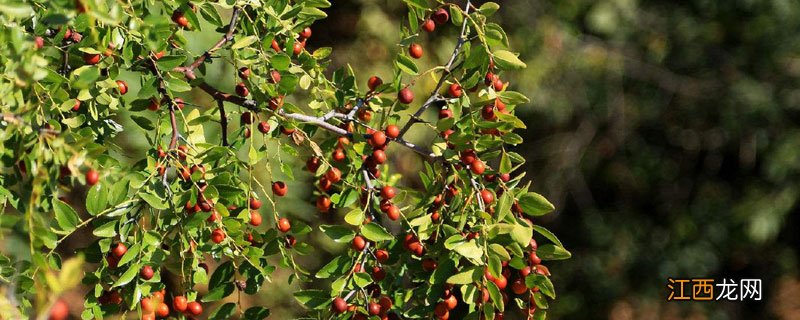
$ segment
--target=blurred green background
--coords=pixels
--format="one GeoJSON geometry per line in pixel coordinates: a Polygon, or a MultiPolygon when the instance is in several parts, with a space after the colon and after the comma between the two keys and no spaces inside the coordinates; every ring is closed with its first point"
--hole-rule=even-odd
{"type": "MultiPolygon", "coordinates": [[[[594,1],[585,0],[555,1],[502,1],[496,19],[508,33],[512,46],[529,66],[527,70],[503,75],[514,89],[532,97],[532,103],[517,111],[528,125],[525,144],[515,148],[529,160],[524,170],[536,189],[554,202],[559,211],[537,222],[553,230],[573,253],[573,259],[549,265],[559,294],[550,316],[561,319],[744,319],[763,318],[800,319],[800,282],[798,277],[800,169],[800,93],[797,86],[800,75],[800,3],[786,0],[672,1],[616,0],[594,1]],[[764,300],[753,302],[667,302],[667,277],[704,278],[762,278],[764,300]]],[[[333,46],[335,65],[351,64],[365,80],[370,73],[381,74],[396,46],[399,26],[405,11],[401,1],[337,0],[327,19],[315,24],[313,46],[333,46]]],[[[424,66],[444,62],[455,38],[455,27],[422,36],[428,41],[424,66]]]]}
{"type": "MultiPolygon", "coordinates": [[[[527,141],[515,149],[527,158],[526,179],[533,181],[533,188],[555,203],[559,211],[535,222],[553,230],[573,253],[573,259],[549,264],[559,296],[549,316],[559,319],[800,319],[800,279],[798,275],[800,171],[800,40],[800,4],[791,0],[665,1],[623,0],[580,0],[560,1],[503,1],[495,19],[507,32],[513,48],[529,66],[525,71],[501,75],[517,90],[533,98],[531,104],[516,109],[529,128],[521,133],[527,141]],[[745,302],[667,302],[667,278],[762,278],[764,300],[745,302]]],[[[335,0],[328,19],[315,23],[307,49],[333,46],[332,67],[353,66],[362,86],[373,73],[389,79],[391,56],[399,50],[399,28],[407,12],[402,2],[394,0],[335,0]]],[[[290,295],[297,285],[285,286],[287,271],[279,271],[263,296],[252,301],[270,307],[275,319],[293,318],[303,312],[290,295]]],[[[280,209],[312,223],[342,221],[334,216],[319,217],[311,202],[310,174],[300,172],[290,186],[301,201],[284,201],[280,209]]],[[[451,26],[420,37],[426,52],[419,66],[424,70],[446,61],[458,31],[451,26]]],[[[337,248],[316,231],[309,239],[319,251],[300,260],[309,271],[325,264],[337,248]]],[[[120,154],[135,161],[148,146],[136,132],[124,133],[120,140],[126,146],[120,154]]],[[[390,152],[409,185],[414,183],[420,160],[414,156],[390,152]]],[[[218,60],[208,70],[219,75],[217,85],[232,92],[236,74],[229,64],[218,60]]],[[[213,32],[196,32],[190,38],[190,51],[199,54],[220,36],[213,32]]],[[[193,92],[190,101],[209,109],[214,105],[203,92],[193,92]]],[[[420,93],[435,86],[431,78],[416,85],[420,93]]],[[[264,169],[258,178],[269,182],[264,169]]]]}

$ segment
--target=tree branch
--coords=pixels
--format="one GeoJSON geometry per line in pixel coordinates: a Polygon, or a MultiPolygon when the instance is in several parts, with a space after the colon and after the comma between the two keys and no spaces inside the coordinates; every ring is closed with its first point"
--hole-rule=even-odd
{"type": "MultiPolygon", "coordinates": [[[[462,24],[460,34],[456,45],[448,61],[445,65],[441,76],[435,88],[432,93],[424,103],[420,107],[409,119],[401,129],[398,139],[402,139],[405,133],[416,123],[420,122],[420,117],[432,103],[441,99],[439,92],[444,84],[446,79],[451,73],[455,61],[464,43],[466,42],[467,38],[466,32],[468,19],[466,17],[462,24]]],[[[465,7],[465,14],[469,14],[471,4],[470,0],[467,0],[465,7]]]]}
{"type": "MultiPolygon", "coordinates": [[[[272,113],[282,117],[295,120],[300,122],[312,124],[319,127],[336,134],[352,138],[353,134],[337,126],[326,121],[332,117],[346,117],[346,115],[331,113],[318,117],[295,113],[287,113],[281,109],[272,113]]],[[[258,107],[258,103],[254,100],[223,92],[217,89],[205,82],[201,82],[197,86],[218,101],[224,101],[236,104],[254,112],[261,112],[265,110],[258,107]]],[[[433,162],[443,160],[442,158],[436,155],[431,151],[398,137],[395,141],[399,144],[408,148],[424,157],[426,161],[433,162]]],[[[367,139],[371,138],[371,134],[363,134],[363,138],[367,139]]]]}
{"type": "Polygon", "coordinates": [[[168,150],[172,150],[176,147],[177,143],[178,134],[178,130],[174,107],[174,106],[171,102],[169,103],[170,121],[172,130],[170,142],[168,150]]]}
{"type": "Polygon", "coordinates": [[[228,122],[226,111],[224,107],[224,101],[222,100],[217,100],[218,106],[220,113],[221,135],[221,140],[222,146],[228,146],[227,132],[228,122]]]}
{"type": "Polygon", "coordinates": [[[184,73],[186,78],[192,80],[196,79],[194,72],[194,70],[204,63],[206,59],[210,57],[212,53],[222,48],[227,43],[233,41],[233,34],[235,33],[236,25],[242,10],[243,9],[237,5],[233,10],[227,33],[221,38],[210,48],[197,58],[193,63],[186,67],[177,67],[173,70],[184,73]]]}

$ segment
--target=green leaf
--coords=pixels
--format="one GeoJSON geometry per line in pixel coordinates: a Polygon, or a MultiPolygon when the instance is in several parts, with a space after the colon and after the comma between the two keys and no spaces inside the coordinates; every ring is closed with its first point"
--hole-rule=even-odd
{"type": "Polygon", "coordinates": [[[123,266],[137,257],[141,249],[141,245],[138,243],[136,243],[130,247],[125,254],[121,257],[119,263],[118,261],[118,266],[123,266]]]}
{"type": "Polygon", "coordinates": [[[107,204],[107,199],[108,191],[103,184],[98,184],[90,188],[89,192],[87,193],[86,206],[87,211],[92,215],[96,215],[101,212],[106,208],[107,204]]]}
{"type": "Polygon", "coordinates": [[[534,225],[533,227],[535,231],[542,235],[556,245],[561,247],[565,247],[564,246],[556,236],[552,232],[545,228],[538,225],[534,225]]]}
{"type": "Polygon", "coordinates": [[[362,225],[363,221],[365,220],[365,216],[362,210],[360,209],[353,209],[345,215],[344,220],[349,224],[356,226],[362,225]]]}
{"type": "Polygon", "coordinates": [[[404,1],[409,7],[411,9],[415,8],[427,10],[428,9],[428,5],[427,1],[423,0],[404,0],[404,1]]]}
{"type": "Polygon", "coordinates": [[[232,317],[236,310],[236,303],[228,302],[218,307],[209,317],[209,319],[228,319],[232,317]]]}
{"type": "Polygon", "coordinates": [[[169,90],[173,92],[186,92],[191,90],[192,88],[189,84],[189,83],[181,79],[173,78],[169,78],[171,79],[166,79],[166,85],[169,90]]]}
{"type": "Polygon", "coordinates": [[[410,75],[416,75],[420,72],[415,62],[408,57],[404,55],[398,55],[395,64],[400,70],[410,75]]]}
{"type": "Polygon", "coordinates": [[[208,3],[206,3],[200,6],[200,12],[204,19],[219,27],[223,25],[222,19],[217,11],[213,6],[208,3]]]}
{"type": "Polygon", "coordinates": [[[192,280],[196,283],[207,284],[208,282],[208,276],[204,268],[196,268],[194,273],[192,275],[192,280]]]}
{"type": "Polygon", "coordinates": [[[501,101],[507,104],[513,105],[524,104],[531,102],[526,96],[521,93],[513,91],[503,91],[498,93],[499,98],[500,97],[501,101]]]}
{"type": "Polygon", "coordinates": [[[507,34],[505,32],[498,24],[494,23],[487,23],[485,26],[485,36],[488,44],[492,47],[499,48],[497,47],[507,48],[509,45],[507,34]]]}
{"type": "Polygon", "coordinates": [[[370,240],[375,241],[382,241],[393,240],[395,237],[381,226],[375,223],[370,223],[363,226],[361,230],[362,235],[370,240]]]}
{"type": "Polygon", "coordinates": [[[539,246],[536,252],[539,257],[543,260],[563,260],[571,258],[571,253],[561,246],[557,246],[552,244],[545,244],[539,246]]]}
{"type": "Polygon", "coordinates": [[[28,5],[23,3],[12,3],[4,2],[0,4],[0,12],[7,16],[17,18],[22,18],[30,16],[34,12],[32,8],[28,5]]]}
{"type": "Polygon", "coordinates": [[[138,265],[132,265],[117,279],[112,286],[113,287],[117,287],[125,285],[131,282],[136,276],[139,272],[139,268],[140,269],[138,265]]]}
{"type": "Polygon", "coordinates": [[[352,262],[349,256],[345,255],[341,255],[334,258],[327,264],[323,267],[316,273],[316,277],[322,279],[328,278],[335,275],[341,275],[346,273],[351,268],[352,262]]]}
{"type": "Polygon", "coordinates": [[[330,296],[325,292],[321,290],[302,290],[294,293],[295,299],[302,304],[311,309],[319,309],[327,305],[331,300],[330,296]]]}
{"type": "Polygon", "coordinates": [[[439,132],[445,131],[451,128],[452,128],[455,123],[455,118],[453,117],[449,117],[447,118],[441,119],[437,122],[436,127],[439,132]]]}
{"type": "Polygon", "coordinates": [[[254,165],[258,163],[261,159],[259,156],[258,152],[255,147],[251,143],[248,152],[248,162],[250,165],[254,165]]]}
{"type": "MultiPolygon", "coordinates": [[[[464,64],[464,68],[467,69],[475,68],[481,66],[487,65],[489,62],[489,57],[486,50],[483,46],[478,46],[471,49],[467,58],[464,64]]],[[[481,75],[481,80],[483,79],[481,75]]]]}
{"type": "Polygon", "coordinates": [[[511,172],[513,168],[510,160],[506,152],[504,151],[503,151],[501,156],[499,168],[500,173],[509,173],[511,172]]]}
{"type": "Polygon", "coordinates": [[[475,260],[479,260],[483,255],[482,249],[478,247],[475,241],[469,241],[455,247],[454,250],[458,253],[467,258],[475,260]]]}
{"type": "Polygon", "coordinates": [[[482,4],[478,10],[484,15],[486,16],[490,16],[494,14],[500,7],[497,3],[491,2],[487,2],[483,4],[482,4]]]}
{"type": "Polygon", "coordinates": [[[164,201],[164,200],[153,194],[145,192],[141,192],[137,195],[146,202],[153,208],[157,210],[164,210],[168,208],[167,204],[164,201]]]}
{"type": "Polygon", "coordinates": [[[298,18],[305,20],[317,20],[322,19],[327,17],[327,14],[323,11],[317,8],[311,7],[303,7],[302,11],[301,12],[298,16],[298,18]]]}
{"type": "Polygon", "coordinates": [[[80,221],[78,215],[72,207],[66,203],[60,200],[54,200],[54,204],[55,218],[58,225],[63,231],[67,232],[71,232],[75,230],[80,221]]]}
{"type": "Polygon", "coordinates": [[[502,276],[502,263],[499,258],[490,255],[489,260],[488,266],[489,268],[490,274],[496,278],[498,278],[502,276]]]}
{"type": "Polygon", "coordinates": [[[496,113],[496,115],[500,121],[511,124],[515,128],[521,129],[525,129],[526,127],[525,123],[523,121],[512,114],[506,113],[496,113]]]}
{"type": "Polygon", "coordinates": [[[513,196],[508,192],[504,192],[502,196],[501,195],[499,199],[496,207],[495,208],[495,212],[497,216],[497,222],[503,221],[506,216],[510,213],[510,209],[512,205],[513,201],[513,196]]]}
{"type": "Polygon", "coordinates": [[[282,53],[274,55],[271,59],[269,63],[273,66],[272,67],[279,71],[284,71],[288,70],[290,65],[291,61],[290,57],[283,53],[282,53]]]}
{"type": "Polygon", "coordinates": [[[232,278],[235,273],[235,267],[231,261],[226,261],[226,262],[217,267],[210,279],[209,284],[209,288],[213,288],[227,283],[231,283],[232,278]]]}
{"type": "Polygon", "coordinates": [[[259,39],[255,36],[249,36],[238,39],[231,47],[232,50],[240,49],[246,47],[247,47],[256,42],[259,39]]]}
{"type": "Polygon", "coordinates": [[[536,273],[530,273],[525,279],[526,287],[531,288],[538,287],[542,293],[553,299],[557,298],[556,297],[555,290],[553,285],[549,278],[543,275],[536,273]]]}
{"type": "MultiPolygon", "coordinates": [[[[523,141],[522,137],[515,133],[511,132],[509,133],[503,134],[501,137],[504,143],[511,145],[516,145],[514,146],[521,144],[523,141]]],[[[511,166],[511,162],[509,158],[507,165],[511,166]]],[[[507,160],[509,156],[504,155],[507,160]]],[[[505,173],[509,173],[507,172],[502,172],[505,173]]]]}
{"type": "Polygon", "coordinates": [[[518,224],[515,224],[512,229],[510,234],[511,234],[512,239],[522,246],[524,247],[529,245],[530,241],[532,238],[533,228],[518,224]]]}
{"type": "Polygon", "coordinates": [[[315,50],[312,55],[315,59],[320,60],[328,57],[332,52],[332,48],[330,47],[322,47],[315,50]]]}
{"type": "Polygon", "coordinates": [[[498,310],[502,312],[504,308],[503,299],[503,297],[500,291],[500,290],[494,282],[488,282],[487,284],[487,288],[489,292],[491,299],[492,302],[498,310]]]}
{"type": "Polygon", "coordinates": [[[156,61],[157,65],[160,70],[168,71],[174,69],[174,68],[182,65],[186,61],[186,56],[182,55],[175,55],[173,56],[166,56],[162,57],[156,61]]]}
{"type": "Polygon", "coordinates": [[[549,307],[546,297],[539,291],[540,292],[535,292],[533,295],[534,302],[537,308],[542,309],[548,309],[549,307]]]}
{"type": "Polygon", "coordinates": [[[113,220],[111,221],[106,223],[98,227],[93,230],[93,234],[98,237],[104,238],[108,238],[116,236],[117,232],[116,231],[116,226],[117,220],[113,220]]]}
{"type": "Polygon", "coordinates": [[[511,260],[511,257],[507,250],[502,246],[498,244],[490,244],[489,247],[489,251],[490,255],[493,255],[497,257],[502,261],[507,261],[511,260]]]}
{"type": "Polygon", "coordinates": [[[455,234],[447,238],[444,243],[444,247],[449,250],[453,250],[458,246],[466,242],[465,237],[459,234],[455,234]]]}
{"type": "MultiPolygon", "coordinates": [[[[153,76],[145,76],[142,81],[142,85],[137,95],[137,97],[144,99],[149,99],[154,96],[158,93],[158,81],[157,77],[153,76]]],[[[144,111],[144,105],[142,109],[144,111]]]]}
{"type": "Polygon", "coordinates": [[[517,69],[522,69],[527,67],[525,63],[520,60],[515,54],[505,50],[498,50],[493,53],[494,59],[496,66],[500,69],[506,70],[517,69]]]}
{"type": "Polygon", "coordinates": [[[92,66],[87,65],[78,68],[73,71],[71,78],[71,82],[74,87],[80,89],[84,89],[92,87],[97,81],[100,76],[100,72],[99,68],[92,66]]]}
{"type": "Polygon", "coordinates": [[[372,279],[370,275],[364,272],[358,272],[353,274],[353,280],[355,284],[359,287],[364,288],[371,284],[372,283],[372,279]]]}
{"type": "Polygon", "coordinates": [[[334,225],[321,225],[319,228],[323,233],[336,242],[341,243],[349,242],[353,239],[355,235],[355,231],[349,228],[344,226],[334,225]]]}
{"type": "Polygon", "coordinates": [[[462,12],[461,9],[455,6],[450,6],[449,10],[451,19],[451,22],[455,25],[461,25],[463,22],[464,17],[462,12]]]}
{"type": "Polygon", "coordinates": [[[419,27],[420,29],[419,20],[420,20],[417,15],[417,10],[408,10],[407,20],[410,31],[413,34],[418,33],[419,27]]]}
{"type": "Polygon", "coordinates": [[[335,201],[336,195],[333,196],[332,199],[335,203],[335,207],[345,208],[358,201],[359,197],[359,193],[354,189],[348,189],[338,194],[340,196],[335,201]]]}
{"type": "Polygon", "coordinates": [[[228,296],[233,293],[235,289],[235,285],[230,282],[213,287],[209,285],[210,291],[203,297],[201,301],[206,302],[215,301],[220,300],[228,296]]]}
{"type": "Polygon", "coordinates": [[[140,127],[146,131],[150,131],[155,129],[155,126],[150,119],[147,118],[142,116],[131,115],[131,119],[140,127]]]}
{"type": "Polygon", "coordinates": [[[471,267],[448,278],[446,282],[450,284],[470,284],[474,282],[477,278],[479,274],[482,275],[483,271],[477,267],[471,267]]]}
{"type": "Polygon", "coordinates": [[[263,307],[257,306],[253,307],[251,307],[246,310],[244,314],[244,319],[255,320],[262,320],[270,316],[270,312],[269,309],[263,307]]]}
{"type": "Polygon", "coordinates": [[[117,181],[111,188],[108,193],[107,198],[107,205],[118,205],[123,201],[128,198],[128,189],[129,191],[128,185],[129,181],[124,179],[123,180],[117,181]]]}
{"type": "Polygon", "coordinates": [[[555,208],[553,204],[549,202],[546,198],[539,194],[534,192],[529,192],[519,197],[519,203],[525,213],[532,216],[540,216],[552,212],[555,208]]]}

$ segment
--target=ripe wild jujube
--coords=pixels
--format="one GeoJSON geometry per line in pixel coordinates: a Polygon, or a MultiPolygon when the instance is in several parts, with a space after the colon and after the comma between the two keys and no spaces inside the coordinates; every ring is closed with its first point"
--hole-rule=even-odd
{"type": "Polygon", "coordinates": [[[409,46],[408,50],[409,54],[412,58],[417,59],[421,58],[423,55],[423,50],[421,45],[414,43],[413,43],[409,46]]]}
{"type": "Polygon", "coordinates": [[[414,99],[414,95],[412,91],[408,88],[407,87],[402,89],[401,89],[398,94],[398,101],[399,101],[404,104],[408,104],[412,103],[414,99]]]}

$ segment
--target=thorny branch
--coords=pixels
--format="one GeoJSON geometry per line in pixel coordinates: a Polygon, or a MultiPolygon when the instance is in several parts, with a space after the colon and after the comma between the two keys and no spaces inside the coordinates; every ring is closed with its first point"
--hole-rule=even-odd
{"type": "MultiPolygon", "coordinates": [[[[464,19],[461,27],[461,31],[456,45],[448,61],[445,65],[441,75],[435,88],[430,96],[410,118],[401,129],[398,139],[402,139],[405,134],[415,123],[420,122],[420,117],[427,109],[433,103],[441,99],[439,92],[443,86],[446,80],[451,73],[455,61],[463,45],[467,40],[467,25],[468,19],[464,19]]],[[[468,0],[465,6],[465,14],[468,14],[472,3],[468,0]]]]}
{"type": "Polygon", "coordinates": [[[194,74],[194,70],[204,63],[214,52],[222,48],[227,43],[233,41],[233,34],[235,33],[236,25],[242,10],[242,8],[237,6],[233,10],[231,20],[229,24],[227,33],[209,49],[196,59],[193,63],[186,67],[179,67],[175,68],[175,71],[179,71],[183,73],[187,79],[192,80],[196,79],[196,75],[194,74]]]}
{"type": "MultiPolygon", "coordinates": [[[[353,134],[342,128],[326,121],[332,117],[341,118],[348,116],[347,115],[336,113],[331,113],[318,117],[295,113],[288,113],[282,110],[278,110],[273,113],[284,118],[296,120],[300,122],[312,124],[319,127],[336,134],[352,138],[353,134]]],[[[198,86],[213,97],[213,98],[241,106],[251,111],[258,112],[265,111],[259,107],[255,100],[248,99],[235,95],[223,92],[202,81],[198,86]]],[[[399,138],[394,141],[410,149],[424,157],[427,161],[434,162],[442,159],[430,150],[399,138]]],[[[368,140],[372,134],[364,134],[363,137],[368,140]]]]}

